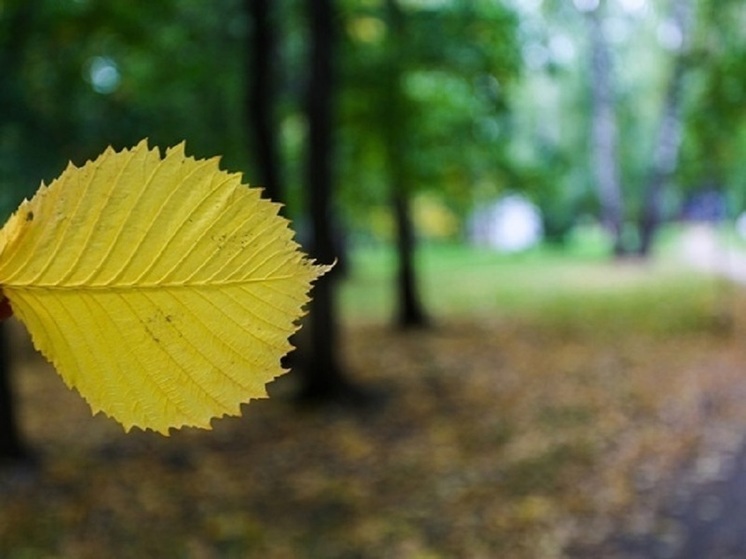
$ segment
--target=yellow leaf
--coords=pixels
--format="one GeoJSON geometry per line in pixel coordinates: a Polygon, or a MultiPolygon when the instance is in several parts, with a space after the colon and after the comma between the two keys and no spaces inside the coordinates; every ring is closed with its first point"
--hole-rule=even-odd
{"type": "Polygon", "coordinates": [[[99,158],[78,168],[70,164],[58,179],[40,189],[30,201],[24,201],[0,231],[0,286],[18,318],[26,325],[37,348],[53,363],[64,380],[88,401],[94,413],[102,411],[120,422],[128,432],[133,426],[168,434],[169,427],[194,426],[209,428],[212,417],[240,414],[240,403],[266,396],[265,384],[283,372],[278,361],[291,347],[288,340],[306,303],[311,282],[327,270],[301,255],[286,220],[277,215],[278,205],[260,198],[260,190],[242,185],[240,175],[220,171],[217,158],[200,160],[185,156],[183,144],[167,150],[164,158],[144,141],[131,149],[116,153],[110,147],[99,158]]]}

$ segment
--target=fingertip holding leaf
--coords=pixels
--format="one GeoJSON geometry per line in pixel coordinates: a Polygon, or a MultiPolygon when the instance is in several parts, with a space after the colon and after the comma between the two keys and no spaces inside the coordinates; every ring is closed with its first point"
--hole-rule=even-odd
{"type": "Polygon", "coordinates": [[[43,185],[32,199],[23,203],[0,231],[0,284],[17,317],[26,325],[37,348],[52,362],[66,383],[79,391],[95,412],[101,411],[119,421],[128,432],[133,426],[168,434],[170,428],[189,426],[209,428],[212,417],[240,414],[240,404],[266,395],[265,384],[282,373],[280,358],[292,348],[287,338],[295,331],[313,281],[330,268],[315,264],[301,253],[286,219],[278,215],[279,205],[260,197],[260,189],[241,184],[241,176],[220,170],[217,158],[198,160],[185,155],[183,143],[167,150],[164,156],[143,141],[132,149],[116,152],[109,148],[95,160],[77,168],[71,164],[48,186],[43,185]]]}

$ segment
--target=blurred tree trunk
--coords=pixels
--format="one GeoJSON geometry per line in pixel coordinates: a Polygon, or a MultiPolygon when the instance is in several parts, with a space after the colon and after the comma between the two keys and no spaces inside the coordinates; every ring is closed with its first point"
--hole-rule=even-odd
{"type": "Polygon", "coordinates": [[[273,9],[277,5],[271,0],[245,0],[246,11],[250,16],[253,23],[252,37],[247,76],[249,82],[247,102],[249,121],[249,129],[252,133],[259,178],[258,185],[264,188],[266,196],[274,201],[281,202],[284,194],[281,182],[281,175],[279,159],[278,125],[274,117],[275,99],[277,44],[273,21],[273,9]]]}
{"type": "Polygon", "coordinates": [[[411,218],[410,202],[408,193],[403,190],[397,190],[394,194],[394,199],[393,203],[397,228],[397,246],[398,260],[397,283],[398,309],[397,322],[400,327],[407,328],[423,327],[428,325],[429,321],[422,305],[417,286],[415,256],[416,246],[415,233],[411,218]]]}
{"type": "Polygon", "coordinates": [[[411,213],[411,185],[413,178],[407,158],[407,150],[410,144],[409,137],[411,133],[411,113],[402,90],[402,73],[403,57],[407,51],[405,43],[406,35],[404,16],[397,0],[386,0],[387,19],[390,27],[387,94],[383,100],[386,113],[385,120],[385,139],[390,184],[392,191],[392,202],[396,226],[398,263],[396,287],[397,299],[397,325],[406,328],[423,327],[429,323],[419,295],[415,261],[416,239],[411,213]]]}
{"type": "Polygon", "coordinates": [[[603,26],[602,5],[587,14],[591,43],[591,59],[592,151],[592,168],[597,188],[603,224],[612,237],[614,255],[621,256],[626,252],[623,236],[624,211],[618,157],[618,129],[615,108],[615,94],[614,75],[610,50],[603,26]]]}
{"type": "MultiPolygon", "coordinates": [[[[0,29],[3,39],[0,45],[0,71],[3,75],[3,82],[0,86],[0,131],[4,132],[4,124],[16,129],[16,124],[23,122],[26,130],[33,130],[36,126],[35,120],[31,118],[31,113],[28,109],[28,101],[21,88],[19,76],[22,70],[20,59],[21,54],[27,51],[26,45],[34,20],[33,16],[38,8],[34,1],[15,3],[5,6],[4,24],[0,29]]],[[[8,339],[7,324],[0,318],[0,461],[16,460],[27,457],[27,452],[22,440],[16,419],[15,404],[12,387],[10,345],[8,339]]],[[[0,297],[3,301],[0,311],[6,319],[7,301],[4,297],[0,297]]],[[[4,178],[5,170],[0,168],[0,178],[4,178]]],[[[24,127],[17,126],[21,131],[24,127]]]]}
{"type": "MultiPolygon", "coordinates": [[[[306,183],[310,208],[311,236],[310,254],[318,263],[331,264],[337,257],[334,236],[334,218],[332,205],[333,189],[333,135],[335,79],[333,63],[337,34],[338,17],[332,0],[307,0],[307,13],[310,29],[309,79],[307,92],[308,146],[306,169],[306,183]]],[[[307,326],[310,339],[301,369],[301,399],[313,401],[344,400],[356,392],[343,373],[339,360],[338,346],[338,314],[336,306],[336,290],[338,275],[333,271],[315,281],[307,326]]]]}
{"type": "Polygon", "coordinates": [[[684,77],[688,66],[688,51],[694,8],[691,0],[675,0],[672,5],[672,20],[679,30],[681,37],[681,44],[673,66],[671,77],[666,89],[653,157],[649,167],[645,188],[642,213],[639,225],[640,242],[638,252],[640,256],[648,256],[652,247],[655,234],[661,224],[663,213],[662,205],[665,189],[677,165],[682,138],[681,108],[684,77]]]}
{"type": "Polygon", "coordinates": [[[28,457],[25,447],[22,443],[20,432],[16,421],[14,399],[12,392],[11,373],[10,345],[8,341],[7,323],[0,321],[0,460],[16,460],[28,457]]]}

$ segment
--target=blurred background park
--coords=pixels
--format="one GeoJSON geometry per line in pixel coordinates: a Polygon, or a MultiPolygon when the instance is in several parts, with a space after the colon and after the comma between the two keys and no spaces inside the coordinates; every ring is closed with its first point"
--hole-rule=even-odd
{"type": "Polygon", "coordinates": [[[744,332],[746,260],[746,5],[736,0],[100,0],[0,0],[0,212],[4,217],[70,162],[79,166],[111,146],[122,150],[145,138],[161,149],[186,140],[188,155],[222,158],[222,165],[282,204],[304,247],[321,262],[337,261],[335,272],[319,283],[287,374],[270,385],[272,398],[243,407],[243,417],[216,420],[213,431],[126,434],[64,387],[13,319],[4,323],[0,431],[0,556],[15,559],[45,557],[490,558],[617,557],[746,557],[744,537],[730,534],[742,511],[727,496],[743,494],[746,375],[744,332]]]}

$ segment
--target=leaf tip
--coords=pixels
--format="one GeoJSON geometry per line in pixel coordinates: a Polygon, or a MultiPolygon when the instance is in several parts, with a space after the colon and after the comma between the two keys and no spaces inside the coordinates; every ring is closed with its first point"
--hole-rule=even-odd
{"type": "Polygon", "coordinates": [[[338,262],[338,258],[335,258],[333,262],[329,264],[321,264],[314,260],[312,262],[311,260],[312,268],[316,274],[312,281],[317,280],[331,271],[336,266],[338,262]]]}

